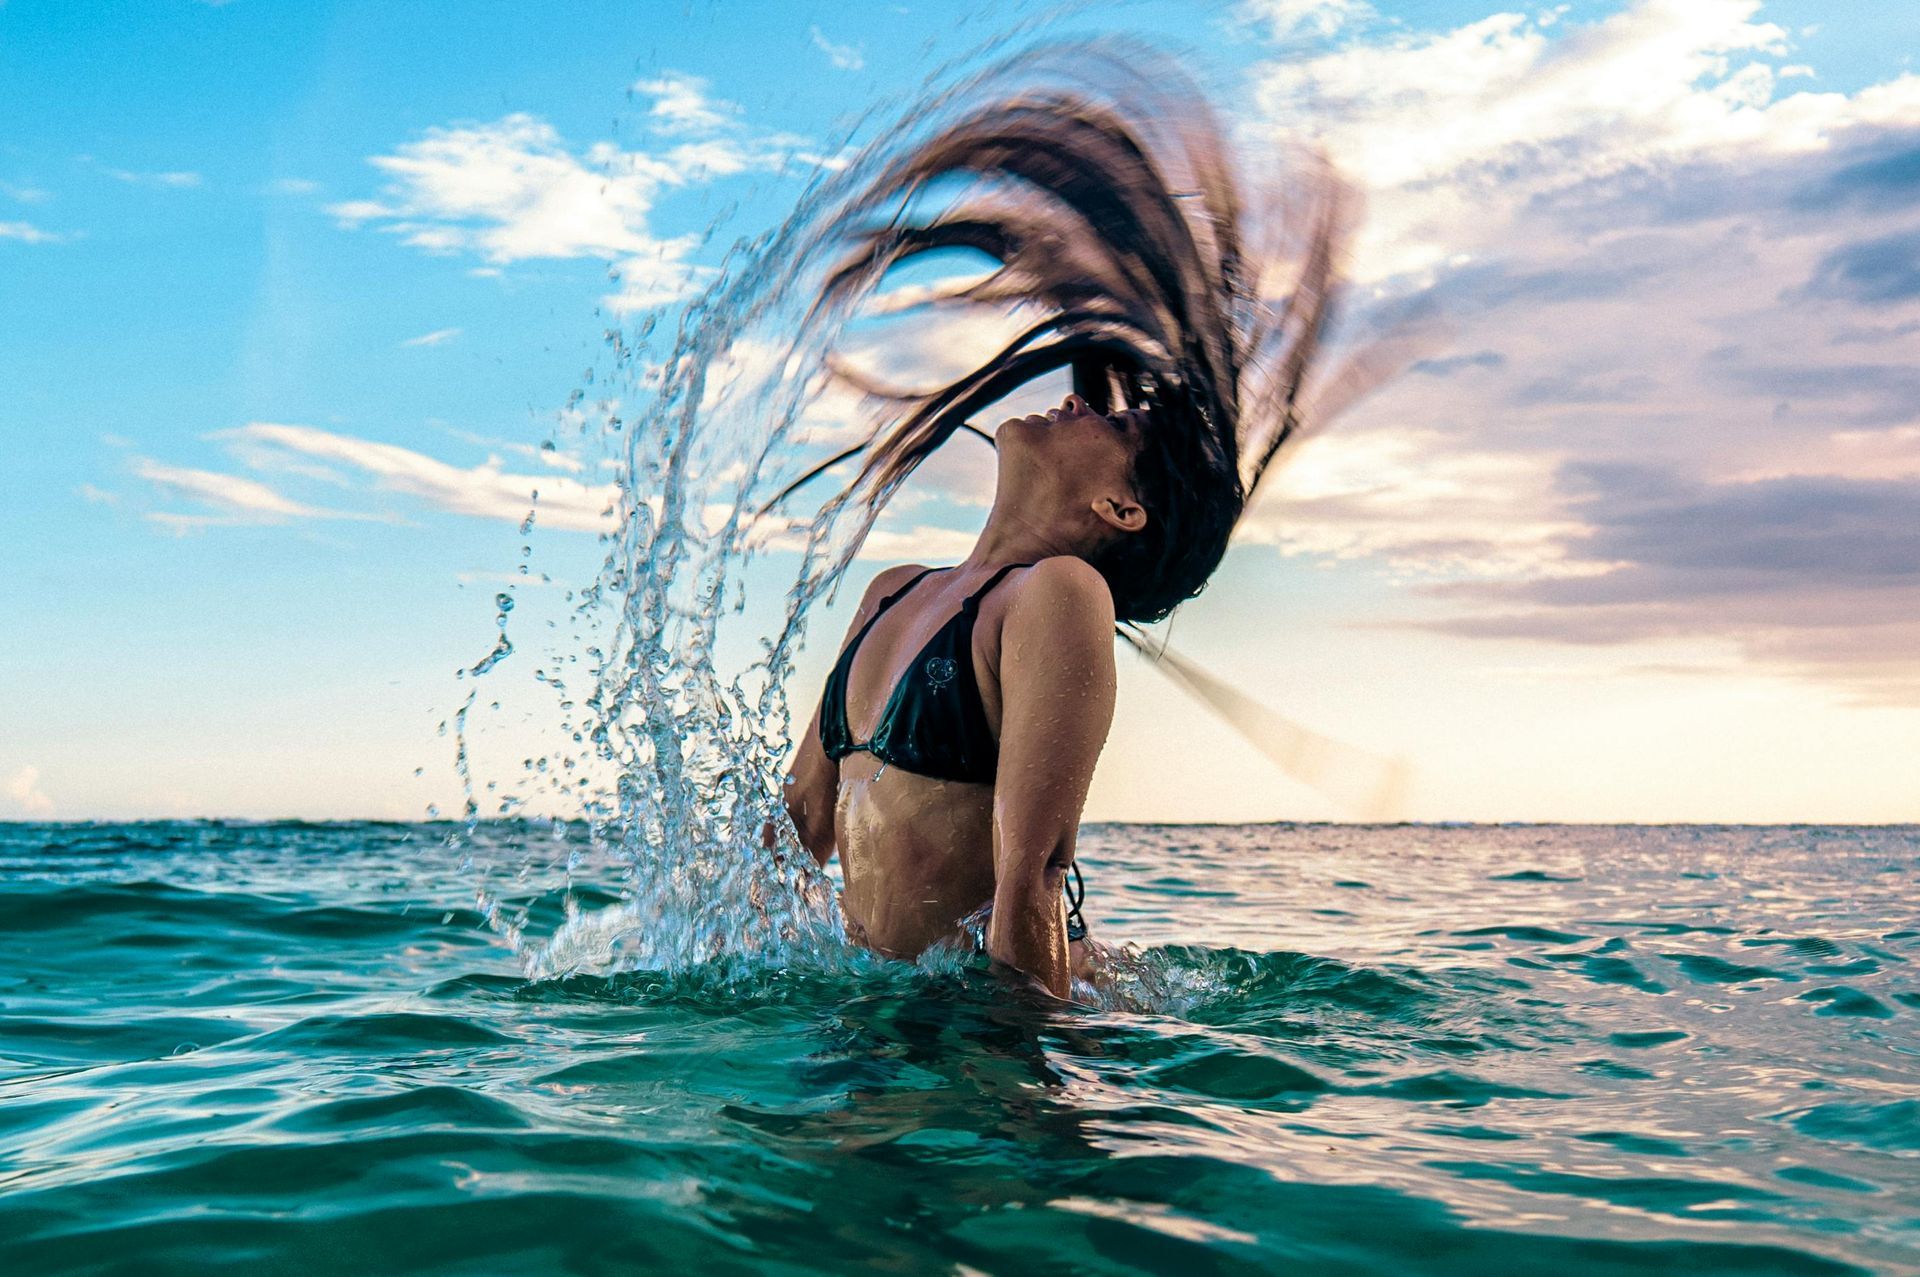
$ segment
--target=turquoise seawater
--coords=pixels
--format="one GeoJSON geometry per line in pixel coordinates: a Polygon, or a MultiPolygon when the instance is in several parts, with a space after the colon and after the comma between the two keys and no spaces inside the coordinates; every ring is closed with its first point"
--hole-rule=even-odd
{"type": "MultiPolygon", "coordinates": [[[[471,908],[472,886],[435,825],[0,825],[0,1272],[390,1272],[1397,1273],[1823,1273],[1920,1271],[1920,830],[1799,828],[1089,827],[1082,840],[1096,937],[1131,949],[1108,1007],[1040,1008],[963,962],[925,968],[857,958],[807,971],[627,972],[529,982],[471,908]]],[[[549,829],[487,826],[480,848],[507,858],[549,829]]]]}

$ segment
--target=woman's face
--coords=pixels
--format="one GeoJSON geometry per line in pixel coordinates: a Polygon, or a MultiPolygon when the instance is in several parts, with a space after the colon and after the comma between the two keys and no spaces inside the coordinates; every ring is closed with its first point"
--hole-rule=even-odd
{"type": "Polygon", "coordinates": [[[1131,477],[1134,459],[1142,443],[1146,421],[1145,409],[1124,410],[1109,414],[1096,413],[1080,396],[1070,394],[1055,409],[1002,422],[996,435],[1002,494],[1014,493],[1082,509],[1109,499],[1134,502],[1131,477]]]}
{"type": "Polygon", "coordinates": [[[1011,444],[1025,463],[1106,480],[1116,476],[1124,483],[1131,472],[1133,460],[1141,444],[1145,410],[1138,409],[1106,414],[1096,413],[1080,396],[1069,394],[1060,405],[1044,413],[1006,420],[1000,427],[995,439],[1004,452],[1011,444]]]}

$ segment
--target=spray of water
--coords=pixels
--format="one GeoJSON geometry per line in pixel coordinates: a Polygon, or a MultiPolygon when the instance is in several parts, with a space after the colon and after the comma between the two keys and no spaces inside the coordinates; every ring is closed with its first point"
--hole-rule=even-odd
{"type": "MultiPolygon", "coordinates": [[[[1043,82],[1100,101],[1144,84],[1164,58],[1113,40],[972,55],[871,134],[874,140],[814,172],[782,224],[732,247],[703,291],[677,308],[606,333],[607,362],[568,406],[619,446],[611,531],[597,579],[572,599],[571,650],[538,671],[563,710],[555,748],[527,762],[502,812],[542,794],[559,808],[586,811],[592,852],[583,856],[569,839],[533,840],[509,863],[473,855],[480,808],[466,744],[472,690],[454,718],[465,822],[454,835],[475,875],[481,909],[534,977],[614,970],[756,969],[853,963],[829,881],[791,837],[779,785],[792,736],[787,684],[814,608],[833,590],[872,529],[878,506],[835,495],[813,510],[773,501],[853,442],[872,437],[894,405],[847,375],[846,338],[879,312],[906,313],[943,294],[939,283],[875,291],[826,286],[852,235],[901,221],[941,198],[939,189],[895,189],[875,180],[963,111],[1043,82]],[[742,641],[748,577],[782,590],[779,623],[742,641]]],[[[500,595],[494,646],[462,675],[478,681],[516,651],[508,636],[513,597],[500,595]]]]}

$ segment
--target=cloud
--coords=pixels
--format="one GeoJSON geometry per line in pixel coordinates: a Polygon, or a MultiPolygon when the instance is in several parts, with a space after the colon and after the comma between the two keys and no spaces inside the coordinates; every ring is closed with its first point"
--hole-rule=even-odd
{"type": "Polygon", "coordinates": [[[43,203],[51,198],[50,192],[34,186],[0,181],[0,195],[19,203],[43,203]]]}
{"type": "Polygon", "coordinates": [[[837,69],[851,71],[861,70],[866,65],[861,47],[834,43],[829,40],[816,24],[810,27],[810,38],[813,45],[827,56],[832,65],[837,69]]]}
{"type": "Polygon", "coordinates": [[[405,340],[400,344],[404,347],[414,347],[437,346],[446,343],[460,336],[464,329],[457,327],[449,327],[428,332],[405,340]]]}
{"type": "Polygon", "coordinates": [[[1732,660],[1885,704],[1920,697],[1920,584],[1901,574],[1920,465],[1920,79],[1908,75],[1846,93],[1812,92],[1787,68],[1794,37],[1765,21],[1753,0],[1642,0],[1593,25],[1506,14],[1425,35],[1349,21],[1331,50],[1304,59],[1295,51],[1253,70],[1254,108],[1241,125],[1254,139],[1311,135],[1368,187],[1369,230],[1354,252],[1357,308],[1423,296],[1440,315],[1445,340],[1303,450],[1250,512],[1245,539],[1352,565],[1369,561],[1400,588],[1377,618],[1462,635],[1578,644],[1716,640],[1732,660]]]}
{"type": "Polygon", "coordinates": [[[1271,39],[1283,42],[1303,34],[1312,34],[1324,37],[1333,35],[1352,22],[1373,16],[1373,8],[1361,0],[1246,0],[1239,15],[1245,20],[1263,24],[1271,39]]]}
{"type": "Polygon", "coordinates": [[[470,570],[456,573],[456,579],[461,585],[476,584],[510,586],[521,589],[531,589],[554,586],[551,576],[543,574],[537,576],[530,573],[507,572],[495,570],[470,570]]]}
{"type": "Polygon", "coordinates": [[[30,818],[36,819],[52,816],[56,805],[39,788],[40,770],[33,766],[24,766],[5,781],[5,791],[18,812],[30,818]]]}
{"type": "Polygon", "coordinates": [[[653,98],[648,114],[651,126],[663,133],[706,133],[720,131],[736,125],[743,109],[734,103],[708,96],[708,81],[701,77],[669,70],[657,77],[639,81],[632,86],[634,93],[653,98]]]}
{"type": "Polygon", "coordinates": [[[1469,450],[1442,432],[1410,427],[1342,437],[1336,433],[1308,441],[1274,474],[1235,535],[1242,543],[1271,544],[1290,555],[1315,555],[1334,560],[1375,559],[1398,574],[1415,577],[1557,576],[1571,569],[1565,541],[1583,525],[1554,507],[1552,469],[1524,453],[1469,450]]]}
{"type": "Polygon", "coordinates": [[[1781,75],[1772,63],[1791,46],[1783,28],[1755,20],[1760,0],[1641,0],[1596,25],[1573,27],[1515,13],[1497,14],[1448,32],[1358,40],[1314,58],[1289,57],[1265,65],[1254,74],[1255,133],[1295,135],[1305,122],[1341,165],[1389,199],[1377,199],[1360,258],[1369,278],[1429,270],[1460,254],[1496,247],[1506,222],[1538,197],[1622,173],[1730,152],[1800,154],[1823,149],[1837,128],[1920,118],[1920,77],[1907,76],[1853,95],[1807,91],[1776,97],[1781,75]]]}
{"type": "Polygon", "coordinates": [[[876,527],[861,545],[858,560],[874,562],[937,562],[963,559],[973,550],[977,533],[929,525],[920,525],[904,530],[876,527]]]}
{"type": "Polygon", "coordinates": [[[409,244],[436,252],[471,252],[495,263],[647,251],[654,245],[644,226],[658,189],[676,176],[664,164],[601,144],[588,149],[587,163],[569,151],[550,124],[516,113],[494,123],[429,129],[422,138],[369,161],[391,179],[379,199],[336,203],[328,209],[347,226],[374,221],[409,244]]]}
{"type": "MultiPolygon", "coordinates": [[[[376,491],[405,496],[436,510],[520,525],[531,511],[539,528],[598,533],[613,531],[620,506],[620,491],[614,483],[591,484],[559,473],[531,474],[506,471],[496,456],[477,466],[462,467],[404,447],[371,441],[300,425],[255,423],[217,435],[260,464],[274,464],[267,454],[276,451],[329,464],[370,480],[376,491]]],[[[882,547],[924,550],[931,545],[952,546],[939,529],[917,529],[911,533],[894,533],[880,543],[882,547]]],[[[769,523],[755,535],[765,548],[794,550],[804,543],[796,534],[769,523]]],[[[722,503],[709,503],[697,511],[698,524],[710,534],[723,527],[735,511],[722,503]]],[[[649,501],[658,510],[658,497],[649,501]]]]}
{"type": "Polygon", "coordinates": [[[518,524],[534,509],[539,526],[594,532],[607,531],[618,494],[613,484],[590,485],[563,475],[510,473],[493,459],[474,467],[460,467],[397,445],[379,443],[300,425],[255,423],[221,434],[222,438],[338,465],[372,480],[378,490],[408,496],[438,510],[518,524]]]}
{"type": "Polygon", "coordinates": [[[658,153],[623,149],[604,141],[575,152],[550,124],[528,114],[514,114],[493,122],[441,126],[368,161],[388,178],[377,197],[336,202],[327,208],[344,227],[372,226],[428,253],[473,255],[488,264],[476,273],[499,274],[502,267],[529,260],[593,257],[613,260],[617,288],[605,302],[621,312],[680,300],[713,272],[688,260],[699,243],[698,235],[660,236],[650,226],[655,205],[664,193],[749,171],[777,171],[790,161],[827,162],[805,150],[804,140],[785,133],[750,134],[736,126],[737,107],[707,98],[698,78],[670,73],[635,87],[655,97],[650,117],[657,131],[685,138],[658,153]]]}
{"type": "Polygon", "coordinates": [[[185,189],[197,187],[203,184],[203,175],[192,171],[138,171],[102,166],[100,171],[113,179],[127,184],[175,189],[185,189]]]}
{"type": "Polygon", "coordinates": [[[1757,663],[1848,685],[1866,702],[1920,704],[1920,472],[1901,480],[1799,475],[1731,482],[1688,482],[1653,466],[1569,465],[1560,477],[1585,525],[1561,538],[1561,554],[1592,569],[1550,579],[1452,583],[1425,587],[1428,595],[1471,605],[1466,612],[1426,623],[1426,628],[1480,637],[1534,638],[1566,643],[1613,644],[1680,637],[1729,638],[1757,663]]]}
{"type": "MultiPolygon", "coordinates": [[[[452,430],[452,437],[475,446],[500,451],[510,452],[536,462],[552,470],[579,473],[586,467],[578,457],[560,450],[551,439],[538,445],[486,436],[462,430],[452,430]]],[[[584,415],[576,409],[562,415],[562,420],[578,424],[584,415]]],[[[608,407],[607,411],[617,411],[617,405],[608,407]]]]}
{"type": "Polygon", "coordinates": [[[371,519],[379,517],[312,506],[288,499],[266,484],[239,476],[210,471],[175,466],[139,457],[132,466],[135,474],[164,492],[193,501],[212,513],[185,514],[163,511],[147,513],[147,520],[179,532],[212,526],[271,523],[310,519],[371,519]]]}
{"type": "Polygon", "coordinates": [[[1436,377],[1448,377],[1457,372],[1475,369],[1496,369],[1505,366],[1505,357],[1494,351],[1486,350],[1466,355],[1418,360],[1409,366],[1410,372],[1436,377]]]}
{"type": "Polygon", "coordinates": [[[1910,230],[1842,246],[1826,254],[1817,265],[1805,291],[1812,296],[1853,299],[1873,306],[1920,299],[1920,230],[1910,230]]]}
{"type": "Polygon", "coordinates": [[[30,244],[55,243],[62,242],[69,237],[61,233],[47,231],[32,224],[22,221],[0,221],[0,239],[10,239],[30,244]]]}
{"type": "Polygon", "coordinates": [[[268,188],[272,193],[290,195],[306,195],[318,193],[322,188],[319,182],[309,179],[294,177],[283,177],[273,181],[268,188]]]}
{"type": "Polygon", "coordinates": [[[1802,207],[1831,210],[1835,205],[1881,210],[1909,207],[1920,194],[1920,134],[1901,132],[1865,149],[1863,155],[1832,170],[1819,184],[1808,188],[1798,202],[1802,207]]]}

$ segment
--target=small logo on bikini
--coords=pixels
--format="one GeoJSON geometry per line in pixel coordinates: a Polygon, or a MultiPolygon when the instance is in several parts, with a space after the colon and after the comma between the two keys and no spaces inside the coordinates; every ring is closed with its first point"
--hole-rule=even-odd
{"type": "Polygon", "coordinates": [[[957,672],[955,663],[952,659],[944,657],[930,657],[924,667],[929,683],[936,689],[942,688],[953,680],[957,672]]]}

